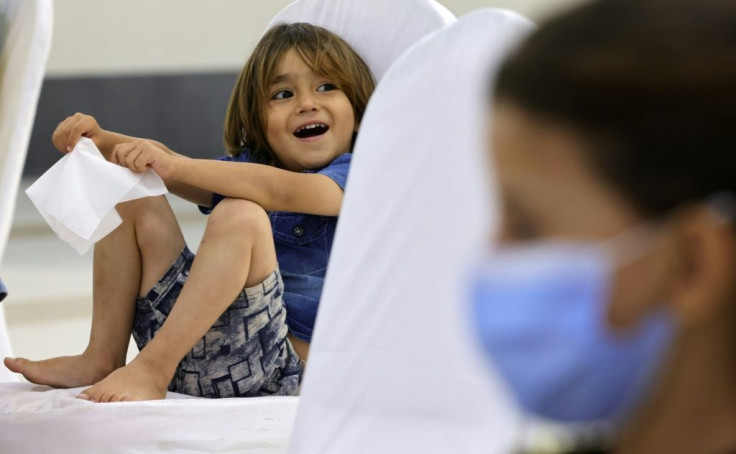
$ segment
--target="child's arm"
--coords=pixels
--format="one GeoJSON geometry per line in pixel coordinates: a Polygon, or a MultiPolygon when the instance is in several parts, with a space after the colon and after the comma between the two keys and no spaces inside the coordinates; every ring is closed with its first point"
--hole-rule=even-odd
{"type": "Polygon", "coordinates": [[[174,174],[175,179],[199,186],[227,197],[239,198],[253,201],[268,211],[283,211],[328,216],[339,216],[344,191],[328,176],[312,173],[299,173],[259,164],[201,160],[195,159],[184,159],[179,161],[174,174]]]}
{"type": "Polygon", "coordinates": [[[111,162],[123,164],[135,172],[142,172],[151,166],[164,180],[200,188],[226,196],[253,201],[268,211],[284,211],[329,216],[339,215],[343,194],[343,190],[328,176],[311,173],[299,173],[259,164],[193,159],[174,154],[170,154],[148,141],[136,141],[115,147],[110,158],[111,162]]]}
{"type": "MultiPolygon", "coordinates": [[[[63,153],[70,152],[82,136],[92,140],[106,159],[109,160],[113,149],[119,145],[136,141],[141,139],[102,129],[93,116],[76,113],[60,123],[53,134],[52,141],[55,147],[63,153]]],[[[199,205],[210,206],[212,202],[212,192],[175,181],[169,181],[162,177],[169,191],[178,196],[199,205]]],[[[172,155],[178,155],[163,144],[156,141],[150,141],[172,155]]]]}

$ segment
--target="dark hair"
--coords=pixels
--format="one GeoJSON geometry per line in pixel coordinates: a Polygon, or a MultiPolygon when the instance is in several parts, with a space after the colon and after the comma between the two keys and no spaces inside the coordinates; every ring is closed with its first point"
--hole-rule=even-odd
{"type": "Polygon", "coordinates": [[[314,72],[331,78],[345,94],[353,107],[356,125],[360,123],[368,101],[375,86],[375,80],[368,66],[354,50],[337,35],[321,27],[305,23],[277,24],[261,38],[240,74],[231,95],[226,115],[224,136],[227,149],[233,157],[250,148],[254,160],[273,163],[278,162],[266,139],[263,116],[268,97],[268,91],[276,75],[277,67],[283,56],[291,49],[295,49],[306,63],[314,72]]]}
{"type": "Polygon", "coordinates": [[[542,25],[503,65],[496,82],[496,101],[512,103],[541,118],[562,122],[586,138],[586,158],[600,174],[643,213],[651,215],[668,211],[685,202],[702,199],[718,191],[736,192],[736,0],[601,0],[589,3],[542,25]]]}

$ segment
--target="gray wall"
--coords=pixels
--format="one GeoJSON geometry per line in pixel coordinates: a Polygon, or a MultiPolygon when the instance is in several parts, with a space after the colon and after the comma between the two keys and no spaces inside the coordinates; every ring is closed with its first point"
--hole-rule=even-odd
{"type": "Polygon", "coordinates": [[[51,140],[52,133],[59,122],[76,111],[94,115],[103,128],[139,137],[153,138],[161,141],[173,149],[190,156],[203,157],[214,157],[223,154],[222,135],[224,114],[231,90],[237,75],[234,71],[195,74],[181,73],[166,75],[85,76],[60,78],[48,77],[44,82],[31,138],[24,172],[26,176],[40,175],[61,156],[53,147],[51,140]]]}
{"type": "MultiPolygon", "coordinates": [[[[291,1],[283,0],[54,0],[56,23],[48,69],[49,76],[89,74],[110,74],[150,72],[237,70],[242,64],[270,19],[291,1]]],[[[457,16],[482,7],[496,7],[514,10],[535,20],[548,13],[579,0],[438,0],[457,16]]]]}
{"type": "MultiPolygon", "coordinates": [[[[256,1],[248,0],[54,0],[55,24],[52,47],[31,140],[25,172],[27,176],[39,175],[59,157],[49,142],[55,126],[67,116],[79,111],[94,115],[105,128],[132,135],[160,140],[176,150],[191,156],[208,157],[223,154],[222,129],[226,104],[237,73],[270,19],[290,1],[283,0],[256,1]]],[[[440,0],[457,16],[482,7],[501,7],[515,10],[535,19],[580,0],[440,0]]]]}

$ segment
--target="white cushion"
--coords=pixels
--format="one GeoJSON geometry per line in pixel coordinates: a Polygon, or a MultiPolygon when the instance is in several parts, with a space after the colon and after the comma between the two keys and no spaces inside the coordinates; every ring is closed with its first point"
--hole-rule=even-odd
{"type": "Polygon", "coordinates": [[[367,109],[357,142],[319,312],[291,446],[291,454],[400,454],[412,452],[427,454],[509,452],[518,434],[518,412],[497,376],[492,375],[475,347],[467,312],[468,267],[489,239],[496,216],[485,170],[490,168],[485,140],[490,70],[496,69],[509,48],[533,28],[531,23],[516,14],[498,10],[482,10],[466,16],[425,39],[405,53],[384,76],[367,109]]]}

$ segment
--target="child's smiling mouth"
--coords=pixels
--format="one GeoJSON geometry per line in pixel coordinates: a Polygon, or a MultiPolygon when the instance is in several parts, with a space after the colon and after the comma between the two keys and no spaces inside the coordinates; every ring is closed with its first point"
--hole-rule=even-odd
{"type": "Polygon", "coordinates": [[[323,123],[312,123],[301,126],[294,131],[294,136],[302,140],[306,140],[310,139],[315,140],[326,133],[330,127],[323,123]]]}

